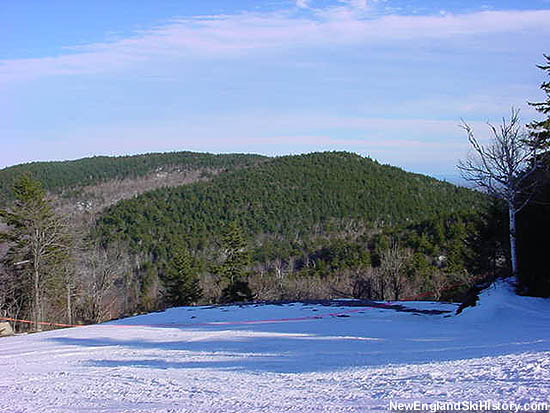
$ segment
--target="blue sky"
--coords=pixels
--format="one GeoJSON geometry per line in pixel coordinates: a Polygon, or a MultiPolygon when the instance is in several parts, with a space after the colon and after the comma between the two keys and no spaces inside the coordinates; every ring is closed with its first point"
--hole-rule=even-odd
{"type": "Polygon", "coordinates": [[[71,159],[95,155],[117,155],[159,151],[191,150],[214,152],[248,152],[276,155],[324,150],[350,150],[409,170],[440,176],[455,175],[455,163],[467,153],[466,137],[458,126],[461,118],[471,123],[482,137],[487,135],[486,121],[497,122],[514,106],[520,108],[525,123],[538,116],[525,102],[543,99],[539,87],[545,76],[535,65],[543,62],[542,53],[550,53],[550,0],[445,0],[283,0],[119,1],[22,0],[1,3],[0,18],[0,107],[3,114],[0,129],[0,168],[27,161],[71,159]]]}

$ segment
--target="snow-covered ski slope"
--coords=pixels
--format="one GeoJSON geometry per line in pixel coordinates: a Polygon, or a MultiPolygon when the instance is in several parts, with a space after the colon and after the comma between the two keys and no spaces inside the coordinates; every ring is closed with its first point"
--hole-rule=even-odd
{"type": "MultiPolygon", "coordinates": [[[[483,292],[479,305],[456,316],[452,313],[432,315],[381,308],[335,307],[299,304],[217,307],[185,307],[98,325],[0,339],[0,412],[343,412],[388,411],[391,402],[477,402],[486,401],[524,403],[535,401],[550,402],[550,300],[516,296],[504,281],[483,292]]],[[[456,305],[410,301],[406,306],[421,309],[456,310],[456,305]]]]}

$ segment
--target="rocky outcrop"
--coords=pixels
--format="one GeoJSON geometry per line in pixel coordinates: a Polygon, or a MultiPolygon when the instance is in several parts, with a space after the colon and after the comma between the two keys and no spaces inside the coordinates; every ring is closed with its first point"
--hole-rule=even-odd
{"type": "Polygon", "coordinates": [[[11,326],[8,322],[0,322],[0,337],[6,336],[10,336],[14,334],[13,330],[11,326]]]}

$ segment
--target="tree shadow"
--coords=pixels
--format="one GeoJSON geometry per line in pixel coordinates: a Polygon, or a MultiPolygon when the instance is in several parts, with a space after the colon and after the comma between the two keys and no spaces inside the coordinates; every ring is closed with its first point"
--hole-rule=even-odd
{"type": "Polygon", "coordinates": [[[109,337],[57,337],[49,339],[59,344],[95,348],[108,347],[113,348],[113,359],[89,359],[88,365],[100,367],[128,367],[162,369],[189,369],[206,368],[249,371],[254,372],[303,373],[328,371],[364,367],[377,367],[404,364],[419,364],[515,354],[538,351],[550,351],[550,340],[545,339],[522,341],[515,336],[489,337],[481,332],[459,332],[454,336],[432,334],[430,338],[415,328],[395,330],[386,329],[384,335],[369,338],[367,330],[362,336],[357,336],[357,327],[353,328],[355,336],[345,328],[334,328],[327,331],[304,334],[300,323],[290,323],[274,329],[272,325],[246,326],[227,328],[205,328],[189,330],[190,336],[175,336],[180,339],[158,339],[153,336],[143,338],[129,332],[124,339],[109,337]],[[124,349],[134,350],[128,356],[124,349]]]}

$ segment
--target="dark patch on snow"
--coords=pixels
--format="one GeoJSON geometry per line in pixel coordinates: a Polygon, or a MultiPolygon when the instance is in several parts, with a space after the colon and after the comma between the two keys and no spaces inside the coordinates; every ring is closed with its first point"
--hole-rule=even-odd
{"type": "Polygon", "coordinates": [[[477,283],[468,290],[462,302],[457,309],[456,312],[457,315],[461,313],[465,308],[471,307],[475,307],[479,299],[479,294],[484,290],[490,287],[495,280],[494,276],[489,276],[477,283]]]}
{"type": "MultiPolygon", "coordinates": [[[[448,310],[424,309],[420,309],[406,306],[401,304],[381,302],[363,299],[325,299],[321,300],[287,301],[288,300],[274,301],[258,301],[234,304],[226,304],[214,305],[201,308],[206,309],[210,309],[223,307],[222,311],[228,311],[227,308],[234,307],[244,308],[250,306],[255,307],[268,305],[285,306],[290,306],[298,304],[302,305],[304,309],[310,309],[311,306],[348,307],[359,307],[378,308],[382,310],[393,310],[399,312],[403,312],[430,315],[439,315],[453,312],[448,310]]],[[[319,311],[313,308],[312,311],[319,311]]]]}

